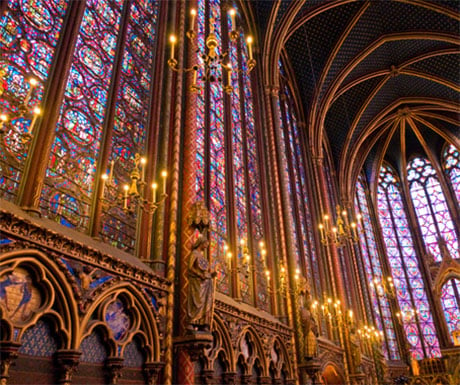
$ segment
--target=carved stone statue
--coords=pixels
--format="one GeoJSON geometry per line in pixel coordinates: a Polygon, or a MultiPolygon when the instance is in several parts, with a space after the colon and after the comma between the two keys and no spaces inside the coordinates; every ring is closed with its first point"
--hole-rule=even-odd
{"type": "Polygon", "coordinates": [[[211,324],[213,315],[214,287],[213,279],[217,273],[211,271],[210,264],[205,255],[205,251],[209,244],[208,239],[201,234],[192,247],[192,251],[190,257],[188,269],[189,287],[189,292],[187,305],[188,325],[188,329],[194,331],[209,331],[211,324]]]}
{"type": "Polygon", "coordinates": [[[353,366],[353,372],[356,373],[360,372],[361,365],[362,361],[361,349],[360,344],[360,340],[359,336],[356,331],[354,327],[350,333],[350,345],[351,355],[353,366]]]}
{"type": "Polygon", "coordinates": [[[317,344],[318,329],[315,318],[311,311],[311,304],[309,292],[305,287],[300,292],[301,297],[300,312],[300,316],[304,338],[304,360],[310,360],[318,356],[318,342],[317,344]]]}

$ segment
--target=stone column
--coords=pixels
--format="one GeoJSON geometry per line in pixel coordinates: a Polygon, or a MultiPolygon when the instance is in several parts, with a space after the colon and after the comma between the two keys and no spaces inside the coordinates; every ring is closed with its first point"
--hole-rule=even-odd
{"type": "Polygon", "coordinates": [[[58,384],[63,385],[70,385],[72,382],[72,378],[74,373],[78,366],[80,357],[82,353],[80,351],[69,349],[61,349],[56,352],[56,360],[58,367],[59,372],[58,377],[58,384]]]}
{"type": "Polygon", "coordinates": [[[147,382],[148,385],[157,385],[158,383],[158,377],[160,372],[164,365],[164,363],[160,362],[149,362],[151,363],[146,363],[144,366],[144,374],[146,378],[147,382]]]}
{"type": "Polygon", "coordinates": [[[118,381],[121,376],[121,371],[123,367],[123,363],[124,359],[120,357],[110,357],[107,359],[106,366],[107,367],[109,374],[109,383],[110,385],[114,385],[118,383],[118,381]]]}
{"type": "Polygon", "coordinates": [[[9,369],[11,365],[18,356],[17,352],[21,344],[15,342],[5,341],[0,341],[0,365],[1,370],[0,375],[0,385],[6,385],[9,377],[9,369]]]}

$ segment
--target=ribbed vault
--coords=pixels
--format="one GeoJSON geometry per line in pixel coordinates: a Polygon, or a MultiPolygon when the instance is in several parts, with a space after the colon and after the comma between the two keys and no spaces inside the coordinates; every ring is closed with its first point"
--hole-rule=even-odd
{"type": "Polygon", "coordinates": [[[324,144],[330,148],[337,172],[342,197],[351,196],[355,179],[363,166],[370,179],[384,159],[397,165],[396,151],[403,151],[407,157],[425,147],[441,146],[446,139],[459,145],[460,37],[460,3],[455,1],[396,0],[392,1],[318,0],[314,1],[292,1],[289,6],[277,4],[269,8],[264,1],[254,2],[256,23],[259,18],[278,20],[272,29],[266,30],[264,43],[266,84],[278,85],[278,57],[283,56],[290,71],[292,84],[299,92],[300,104],[308,132],[309,146],[317,157],[322,155],[324,144]]]}

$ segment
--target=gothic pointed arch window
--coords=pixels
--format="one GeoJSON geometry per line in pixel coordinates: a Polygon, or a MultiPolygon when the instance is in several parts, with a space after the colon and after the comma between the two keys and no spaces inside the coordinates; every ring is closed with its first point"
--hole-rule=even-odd
{"type": "Polygon", "coordinates": [[[312,294],[317,298],[321,297],[321,284],[318,260],[313,237],[313,229],[310,205],[310,196],[308,188],[308,178],[305,166],[306,162],[305,153],[302,146],[303,134],[299,125],[294,103],[294,99],[287,81],[285,71],[280,61],[280,72],[282,76],[282,85],[278,102],[282,143],[280,154],[283,160],[284,168],[284,176],[286,183],[289,201],[290,231],[292,235],[296,264],[305,274],[311,286],[312,294]]]}
{"type": "Polygon", "coordinates": [[[44,215],[52,217],[67,226],[87,230],[89,223],[91,199],[95,186],[95,174],[102,138],[105,112],[107,107],[108,93],[110,85],[121,18],[123,1],[102,0],[104,1],[88,1],[81,24],[57,124],[55,138],[52,148],[41,198],[41,208],[44,215]]]}
{"type": "MultiPolygon", "coordinates": [[[[229,60],[232,64],[231,83],[233,90],[230,96],[224,94],[222,84],[210,81],[198,92],[197,99],[196,142],[196,177],[195,181],[197,198],[204,200],[209,207],[211,218],[210,251],[212,260],[224,267],[219,273],[217,286],[219,291],[230,295],[230,273],[225,256],[225,247],[230,239],[235,239],[237,265],[243,267],[249,255],[249,268],[240,268],[238,274],[242,300],[247,303],[256,304],[260,309],[269,310],[267,282],[264,272],[265,261],[258,243],[264,240],[260,162],[261,151],[254,121],[254,111],[251,79],[247,67],[248,53],[242,29],[238,31],[238,37],[235,41],[228,38],[231,22],[228,5],[218,0],[198,0],[198,52],[205,52],[205,38],[212,29],[218,42],[217,54],[222,55],[224,50],[228,50],[229,60]],[[235,227],[231,225],[230,217],[235,218],[235,227]]],[[[224,75],[219,65],[214,76],[219,79],[224,75]]],[[[196,60],[198,64],[202,64],[202,57],[198,53],[196,60]]],[[[201,67],[199,65],[198,78],[202,78],[201,67]]],[[[242,19],[241,15],[236,14],[238,19],[242,19]]]]}
{"type": "Polygon", "coordinates": [[[0,196],[9,200],[14,200],[18,193],[19,184],[30,148],[34,119],[34,109],[40,107],[53,63],[54,54],[58,45],[65,16],[69,2],[64,0],[28,1],[11,0],[7,2],[6,10],[0,19],[0,112],[1,116],[0,125],[1,138],[0,147],[0,196]]]}
{"type": "Polygon", "coordinates": [[[399,318],[402,323],[409,345],[412,357],[419,359],[441,356],[439,345],[419,261],[414,247],[413,236],[410,230],[400,182],[395,171],[391,166],[384,164],[380,170],[378,184],[378,214],[383,234],[386,251],[392,274],[400,310],[399,318]]]}
{"type": "Polygon", "coordinates": [[[451,215],[448,208],[445,196],[441,187],[438,177],[434,168],[426,158],[416,157],[408,164],[407,173],[411,197],[425,246],[427,252],[431,254],[436,261],[441,261],[443,257],[441,253],[439,242],[444,240],[450,253],[453,258],[459,258],[459,246],[457,237],[451,215]]]}
{"type": "MultiPolygon", "coordinates": [[[[460,258],[459,246],[454,224],[447,205],[446,199],[434,167],[426,158],[416,157],[408,165],[408,179],[411,197],[427,254],[431,256],[430,260],[439,263],[445,258],[460,258]]],[[[452,333],[460,329],[460,288],[458,280],[453,279],[443,285],[440,298],[449,332],[452,338],[452,333]]],[[[455,169],[450,168],[453,176],[455,169]]]]}
{"type": "Polygon", "coordinates": [[[128,216],[119,207],[120,184],[130,178],[127,174],[136,153],[144,153],[149,123],[149,110],[155,48],[157,12],[159,2],[154,0],[136,1],[110,0],[74,2],[48,0],[30,2],[10,1],[5,14],[1,20],[0,47],[2,51],[0,70],[6,74],[0,88],[0,112],[8,115],[7,123],[2,121],[2,128],[8,131],[4,143],[0,145],[0,168],[7,170],[1,173],[3,181],[0,194],[11,200],[15,196],[30,142],[34,145],[41,140],[28,140],[32,135],[45,136],[43,132],[32,131],[35,121],[29,114],[31,108],[39,106],[44,96],[63,82],[65,89],[62,100],[52,101],[60,106],[50,154],[43,154],[48,162],[43,189],[40,198],[40,210],[44,216],[54,219],[64,225],[88,232],[95,204],[96,170],[101,174],[110,170],[102,170],[102,153],[109,161],[114,160],[113,183],[106,191],[103,211],[101,236],[104,240],[128,251],[133,251],[135,236],[135,216],[128,216]],[[69,67],[60,69],[64,73],[58,76],[52,72],[54,62],[62,60],[68,48],[58,44],[62,34],[68,39],[77,21],[77,32],[69,67]],[[36,80],[33,84],[28,82],[31,76],[36,80]],[[20,117],[12,118],[16,113],[23,113],[20,117]],[[82,9],[81,20],[76,16],[82,9]],[[18,146],[13,145],[12,138],[18,146]]]}
{"type": "Polygon", "coordinates": [[[366,194],[366,182],[364,177],[361,173],[356,186],[355,207],[357,213],[361,214],[361,221],[358,221],[359,241],[361,255],[367,280],[369,283],[369,291],[372,303],[372,307],[377,328],[384,332],[383,349],[386,358],[390,360],[400,360],[400,356],[388,295],[381,286],[373,283],[381,282],[385,279],[381,263],[375,238],[375,235],[371,219],[371,215],[366,194]]]}

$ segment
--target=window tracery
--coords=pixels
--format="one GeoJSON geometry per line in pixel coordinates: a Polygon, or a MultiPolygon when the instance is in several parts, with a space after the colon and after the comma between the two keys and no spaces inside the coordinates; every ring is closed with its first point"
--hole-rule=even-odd
{"type": "MultiPolygon", "coordinates": [[[[269,310],[267,283],[264,274],[257,274],[264,270],[263,256],[257,246],[264,237],[262,222],[261,187],[258,146],[254,118],[251,81],[246,68],[247,53],[242,30],[236,42],[228,39],[226,31],[230,30],[231,20],[226,7],[218,0],[209,1],[199,0],[198,5],[198,43],[199,51],[205,51],[205,37],[211,22],[218,42],[217,55],[222,54],[222,49],[228,47],[230,61],[235,68],[231,72],[231,83],[233,91],[227,104],[222,87],[218,82],[210,82],[198,92],[197,99],[196,142],[196,197],[209,202],[211,218],[210,252],[212,260],[223,267],[218,276],[218,290],[227,294],[231,293],[229,279],[231,272],[225,259],[225,246],[227,239],[231,239],[228,221],[229,216],[235,216],[236,227],[234,236],[237,242],[235,253],[239,266],[245,265],[248,251],[251,259],[247,268],[241,268],[237,271],[241,296],[244,302],[249,303],[257,302],[257,306],[265,310],[269,310]],[[230,206],[228,194],[233,194],[235,202],[234,206],[230,206]],[[225,108],[230,108],[230,118],[227,123],[225,116],[225,108]]],[[[222,76],[222,71],[219,66],[217,76],[222,76]]],[[[202,77],[200,65],[198,76],[202,77]]],[[[198,55],[197,59],[199,63],[202,58],[198,55]]]]}
{"type": "Polygon", "coordinates": [[[378,189],[378,213],[383,233],[383,237],[401,312],[400,317],[409,345],[412,357],[418,359],[441,356],[439,345],[424,282],[420,268],[420,264],[415,251],[399,182],[393,169],[387,165],[383,165],[380,171],[378,189]]]}
{"type": "Polygon", "coordinates": [[[372,302],[372,306],[377,328],[384,332],[383,350],[386,358],[392,360],[396,360],[400,359],[397,338],[395,333],[389,300],[387,293],[378,291],[376,285],[371,284],[376,280],[382,280],[384,276],[378,252],[367,199],[365,192],[365,183],[364,178],[361,174],[358,179],[355,200],[356,211],[361,214],[362,221],[358,221],[358,226],[360,241],[360,246],[361,254],[368,282],[370,282],[369,289],[372,302]]]}

